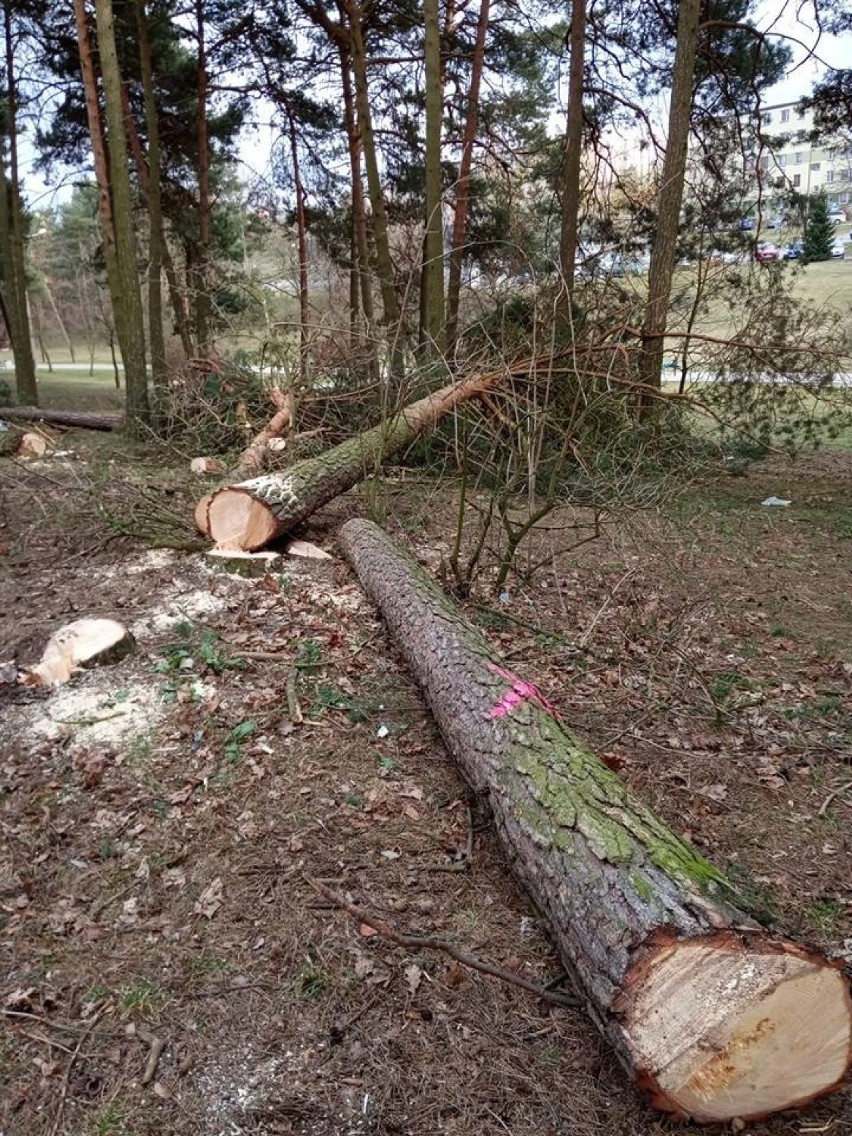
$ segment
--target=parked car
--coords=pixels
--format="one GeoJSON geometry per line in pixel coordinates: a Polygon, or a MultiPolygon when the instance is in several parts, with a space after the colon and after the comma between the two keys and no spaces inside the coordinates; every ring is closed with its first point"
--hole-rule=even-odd
{"type": "Polygon", "coordinates": [[[788,260],[796,260],[801,258],[804,250],[804,241],[797,241],[788,244],[782,252],[783,259],[788,260]]]}
{"type": "Polygon", "coordinates": [[[755,223],[754,219],[750,218],[743,218],[740,222],[740,229],[743,231],[753,231],[755,228],[755,223]]]}
{"type": "Polygon", "coordinates": [[[767,262],[778,261],[781,257],[781,251],[775,245],[765,242],[759,242],[755,251],[755,260],[761,263],[767,262]]]}
{"type": "Polygon", "coordinates": [[[836,225],[846,223],[846,214],[841,210],[834,210],[829,213],[829,219],[836,225]]]}
{"type": "Polygon", "coordinates": [[[782,229],[783,225],[783,217],[772,217],[766,220],[765,227],[770,230],[782,229]]]}
{"type": "Polygon", "coordinates": [[[835,240],[832,245],[831,252],[832,259],[845,259],[845,246],[842,240],[835,240]]]}

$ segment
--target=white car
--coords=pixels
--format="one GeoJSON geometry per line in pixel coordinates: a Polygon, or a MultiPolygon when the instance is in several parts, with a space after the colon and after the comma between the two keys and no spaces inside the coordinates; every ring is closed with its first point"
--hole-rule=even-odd
{"type": "Polygon", "coordinates": [[[832,259],[845,259],[845,246],[842,240],[835,240],[832,245],[831,252],[832,259]]]}
{"type": "Polygon", "coordinates": [[[845,224],[847,219],[846,215],[842,210],[834,210],[829,213],[829,218],[834,225],[845,224]]]}

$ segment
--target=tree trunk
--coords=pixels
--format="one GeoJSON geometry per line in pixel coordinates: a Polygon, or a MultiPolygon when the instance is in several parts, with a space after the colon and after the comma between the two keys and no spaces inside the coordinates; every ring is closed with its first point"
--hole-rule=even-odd
{"type": "Polygon", "coordinates": [[[403,449],[420,434],[459,404],[497,385],[511,372],[506,369],[483,376],[476,376],[458,384],[448,386],[411,404],[371,429],[334,447],[325,453],[299,462],[285,471],[264,475],[220,490],[212,495],[208,509],[208,525],[199,525],[219,546],[250,551],[258,550],[303,521],[319,508],[375,471],[387,458],[403,449]]]}
{"type": "Polygon", "coordinates": [[[109,172],[90,33],[89,23],[84,0],[74,0],[74,7],[81,72],[96,182],[98,187],[98,204],[103,240],[103,251],[108,287],[111,297],[120,292],[115,253],[115,237],[109,172]]]}
{"type": "MultiPolygon", "coordinates": [[[[5,167],[0,178],[0,192],[4,193],[3,210],[5,215],[2,235],[10,313],[13,326],[12,344],[15,366],[16,387],[19,398],[38,403],[38,393],[35,363],[33,355],[27,301],[24,227],[18,156],[17,87],[14,66],[12,19],[13,6],[11,0],[3,0],[6,88],[6,103],[3,124],[8,145],[9,163],[8,185],[5,184],[5,167]]],[[[5,155],[0,148],[0,167],[5,162],[5,155]]]]}
{"type": "Polygon", "coordinates": [[[285,107],[284,112],[287,118],[295,192],[298,260],[299,329],[299,375],[302,388],[307,386],[308,326],[309,322],[307,247],[307,238],[304,185],[301,178],[295,117],[290,107],[285,107]]]}
{"type": "Polygon", "coordinates": [[[391,258],[388,226],[370,109],[365,48],[363,36],[361,0],[344,0],[350,21],[351,55],[355,87],[355,95],[359,132],[367,177],[368,192],[372,214],[377,270],[383,303],[385,324],[390,343],[391,372],[396,377],[402,377],[403,355],[401,312],[396,292],[393,263],[391,258]]]}
{"type": "Polygon", "coordinates": [[[128,425],[147,421],[149,416],[144,320],[137,262],[132,203],[121,89],[122,83],[116,46],[112,0],[96,0],[97,34],[108,136],[109,188],[111,194],[113,230],[115,242],[115,280],[117,287],[111,296],[118,340],[124,368],[128,425]]]}
{"type": "MultiPolygon", "coordinates": [[[[162,271],[165,240],[161,196],[161,166],[158,116],[153,73],[153,65],[145,0],[136,0],[135,8],[139,45],[140,67],[148,142],[147,184],[144,188],[148,210],[149,232],[148,297],[148,320],[153,386],[156,391],[163,392],[167,383],[162,294],[162,271]]],[[[142,168],[146,167],[143,161],[136,164],[142,168]]]]}
{"type": "Polygon", "coordinates": [[[17,406],[13,407],[0,407],[0,417],[25,421],[42,421],[62,426],[100,431],[111,431],[120,429],[123,424],[123,416],[119,414],[78,412],[79,411],[54,410],[29,406],[17,406]]]}
{"type": "Polygon", "coordinates": [[[572,0],[569,37],[570,57],[569,73],[568,114],[563,175],[561,231],[560,238],[560,258],[561,286],[557,317],[561,330],[571,336],[572,306],[580,209],[580,190],[584,116],[583,108],[586,23],[586,0],[572,0]]]}
{"type": "Polygon", "coordinates": [[[208,79],[205,35],[204,0],[195,0],[196,31],[198,47],[197,70],[197,99],[198,191],[199,195],[198,218],[198,252],[195,268],[195,291],[196,335],[199,354],[206,358],[210,349],[210,304],[208,271],[210,243],[210,163],[207,116],[208,79]]]}
{"type": "Polygon", "coordinates": [[[64,322],[49,283],[46,271],[43,275],[42,285],[52,312],[70,355],[70,361],[76,364],[76,355],[74,345],[69,333],[64,322]]]}
{"type": "Polygon", "coordinates": [[[491,655],[488,645],[415,561],[372,522],[354,519],[340,529],[340,544],[424,691],[448,747],[476,792],[488,793],[497,831],[514,871],[547,920],[562,957],[598,1028],[656,1107],[704,1122],[756,1117],[804,1103],[836,1087],[850,1065],[852,1002],[844,974],[815,952],[768,934],[745,913],[735,888],[643,804],[562,722],[558,712],[533,684],[521,680],[491,655]]]}
{"type": "Polygon", "coordinates": [[[641,380],[645,385],[660,387],[668,309],[676,260],[676,246],[685,175],[693,95],[695,65],[698,41],[701,0],[683,0],[678,7],[678,24],[666,147],[649,272],[648,299],[643,335],[641,363],[641,380]]]}
{"type": "Polygon", "coordinates": [[[479,16],[472,60],[467,112],[462,142],[462,150],[455,199],[455,207],[447,295],[446,337],[448,354],[452,357],[457,340],[461,277],[465,253],[470,203],[470,185],[474,146],[478,130],[480,89],[484,65],[485,46],[490,16],[490,0],[481,0],[479,16]]]}
{"type": "Polygon", "coordinates": [[[444,317],[444,271],[443,204],[441,162],[441,130],[443,106],[439,15],[439,0],[424,0],[425,114],[425,224],[421,278],[421,294],[420,349],[425,360],[437,362],[443,359],[446,345],[444,317]]]}
{"type": "Polygon", "coordinates": [[[345,120],[350,164],[352,203],[353,242],[356,255],[354,259],[360,288],[361,309],[363,313],[371,359],[375,360],[374,311],[370,273],[370,262],[361,167],[361,139],[359,131],[352,88],[350,51],[347,47],[339,45],[345,120]]]}

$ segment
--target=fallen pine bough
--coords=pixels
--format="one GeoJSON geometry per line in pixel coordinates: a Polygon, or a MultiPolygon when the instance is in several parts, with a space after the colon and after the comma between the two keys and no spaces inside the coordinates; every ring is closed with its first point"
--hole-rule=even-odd
{"type": "Polygon", "coordinates": [[[320,455],[300,461],[286,470],[267,474],[224,487],[200,500],[195,509],[196,526],[221,547],[257,551],[308,518],[312,513],[374,472],[389,458],[403,450],[422,433],[463,402],[478,397],[497,386],[508,377],[533,372],[537,366],[551,364],[554,357],[548,355],[540,360],[534,359],[449,385],[401,409],[371,429],[343,442],[320,455]]]}
{"type": "Polygon", "coordinates": [[[839,1086],[852,1064],[852,999],[845,974],[816,951],[763,929],[749,914],[735,887],[659,818],[563,724],[558,712],[535,686],[508,670],[428,575],[374,523],[354,519],[340,529],[340,545],[422,687],[448,747],[477,793],[488,794],[498,835],[514,872],[547,920],[560,953],[594,1022],[655,1107],[702,1122],[751,1119],[803,1105],[839,1086]]]}

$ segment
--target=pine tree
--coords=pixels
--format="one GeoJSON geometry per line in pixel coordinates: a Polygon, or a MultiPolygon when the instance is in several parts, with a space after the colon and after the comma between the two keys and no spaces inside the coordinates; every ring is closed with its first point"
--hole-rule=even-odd
{"type": "Polygon", "coordinates": [[[829,216],[827,200],[824,192],[816,195],[811,199],[809,213],[805,233],[804,251],[802,259],[805,263],[817,261],[823,261],[831,259],[835,233],[833,224],[829,216]]]}

